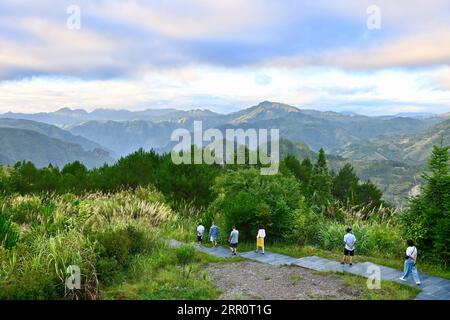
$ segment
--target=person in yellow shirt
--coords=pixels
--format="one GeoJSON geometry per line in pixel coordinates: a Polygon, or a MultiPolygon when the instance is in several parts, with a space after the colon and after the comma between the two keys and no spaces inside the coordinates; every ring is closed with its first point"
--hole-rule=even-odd
{"type": "Polygon", "coordinates": [[[265,229],[263,225],[260,225],[259,228],[257,236],[257,245],[256,252],[258,253],[260,247],[262,250],[262,254],[264,254],[265,247],[264,246],[264,242],[266,235],[265,229]]]}

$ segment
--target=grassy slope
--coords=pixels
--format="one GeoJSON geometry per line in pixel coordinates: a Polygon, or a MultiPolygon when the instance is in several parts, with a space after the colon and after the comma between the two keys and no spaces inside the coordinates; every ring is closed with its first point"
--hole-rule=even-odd
{"type": "Polygon", "coordinates": [[[176,263],[175,250],[164,247],[159,250],[151,254],[138,256],[134,259],[129,269],[119,274],[111,285],[101,288],[102,299],[174,300],[198,300],[217,299],[221,292],[216,289],[209,281],[207,273],[204,271],[209,263],[233,263],[241,261],[243,259],[221,259],[202,253],[196,252],[194,261],[184,268],[176,263]]]}
{"type": "Polygon", "coordinates": [[[382,281],[381,284],[380,289],[367,289],[367,278],[362,277],[349,274],[341,274],[342,279],[345,284],[354,290],[360,290],[361,294],[358,298],[358,300],[410,300],[415,298],[419,294],[420,290],[409,286],[387,281],[382,281]]]}

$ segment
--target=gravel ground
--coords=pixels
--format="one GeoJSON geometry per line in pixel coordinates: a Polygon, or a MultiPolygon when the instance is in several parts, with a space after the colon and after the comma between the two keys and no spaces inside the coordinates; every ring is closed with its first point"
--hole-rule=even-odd
{"type": "Polygon", "coordinates": [[[208,272],[211,281],[223,292],[219,299],[228,300],[238,300],[242,299],[257,300],[261,299],[286,300],[347,300],[354,299],[362,294],[359,290],[352,289],[344,285],[339,277],[335,275],[321,274],[317,272],[299,267],[281,266],[273,266],[251,261],[228,263],[214,263],[209,265],[208,272]]]}

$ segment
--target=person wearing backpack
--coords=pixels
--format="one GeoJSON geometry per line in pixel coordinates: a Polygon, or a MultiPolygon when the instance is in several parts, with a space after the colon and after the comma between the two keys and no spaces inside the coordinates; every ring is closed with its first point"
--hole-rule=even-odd
{"type": "Polygon", "coordinates": [[[414,280],[417,285],[421,284],[419,275],[418,271],[416,267],[417,255],[417,249],[414,245],[413,241],[411,240],[407,240],[407,243],[408,247],[406,250],[405,260],[404,265],[404,272],[403,276],[399,279],[402,281],[407,281],[407,277],[408,277],[410,273],[412,273],[414,280]]]}

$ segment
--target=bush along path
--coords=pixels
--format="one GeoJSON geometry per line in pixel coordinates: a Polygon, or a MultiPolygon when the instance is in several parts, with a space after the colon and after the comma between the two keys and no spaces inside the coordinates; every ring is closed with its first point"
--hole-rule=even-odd
{"type": "MultiPolygon", "coordinates": [[[[376,268],[380,269],[381,280],[390,281],[416,286],[410,277],[406,283],[398,279],[403,275],[403,272],[395,269],[374,264],[369,262],[355,263],[351,266],[347,265],[341,265],[340,262],[335,261],[315,256],[296,258],[266,251],[264,255],[253,251],[238,253],[238,256],[244,258],[272,265],[278,265],[297,266],[323,272],[346,272],[367,278],[372,275],[376,268]]],[[[422,283],[420,287],[421,291],[415,300],[450,300],[450,280],[426,275],[420,274],[422,283]]],[[[231,258],[229,249],[222,247],[213,248],[195,245],[195,247],[198,251],[222,258],[231,258]]],[[[169,246],[175,248],[184,244],[176,240],[169,240],[169,246]]]]}

